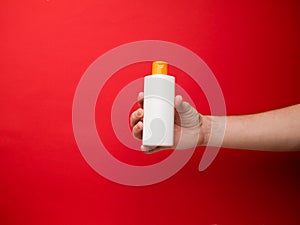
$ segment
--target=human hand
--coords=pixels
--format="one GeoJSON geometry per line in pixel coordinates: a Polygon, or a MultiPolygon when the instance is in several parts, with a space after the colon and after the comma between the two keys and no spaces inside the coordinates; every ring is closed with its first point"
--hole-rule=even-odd
{"type": "MultiPolygon", "coordinates": [[[[193,148],[199,145],[203,145],[207,142],[209,130],[204,124],[206,117],[198,113],[196,109],[192,107],[189,103],[184,101],[180,95],[177,95],[175,98],[174,138],[174,145],[169,147],[163,146],[146,146],[142,145],[140,149],[146,153],[150,153],[155,152],[166,149],[184,149],[193,148]]],[[[138,101],[140,108],[135,111],[131,114],[130,120],[130,124],[132,127],[132,132],[134,137],[141,140],[142,139],[143,121],[143,113],[144,115],[143,106],[143,100],[144,96],[142,91],[138,96],[138,101]]]]}

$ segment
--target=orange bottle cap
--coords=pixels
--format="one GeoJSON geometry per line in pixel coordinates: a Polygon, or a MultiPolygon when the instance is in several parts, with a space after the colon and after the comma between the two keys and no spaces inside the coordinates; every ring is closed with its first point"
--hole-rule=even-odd
{"type": "Polygon", "coordinates": [[[163,74],[167,75],[168,73],[168,66],[167,62],[161,61],[154,61],[152,65],[152,74],[163,74]]]}

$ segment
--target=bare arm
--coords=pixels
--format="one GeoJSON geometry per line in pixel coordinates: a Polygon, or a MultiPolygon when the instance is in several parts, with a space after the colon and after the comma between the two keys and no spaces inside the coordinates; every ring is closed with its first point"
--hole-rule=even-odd
{"type": "MultiPolygon", "coordinates": [[[[247,149],[256,150],[286,151],[300,150],[300,104],[284,108],[256,114],[236,116],[226,116],[226,127],[223,141],[221,146],[227,148],[247,149]]],[[[218,117],[208,116],[204,118],[206,130],[209,131],[212,123],[218,123],[219,119],[218,117]]],[[[221,135],[217,133],[209,133],[208,135],[209,139],[215,135],[221,135]]]]}
{"type": "MultiPolygon", "coordinates": [[[[174,137],[175,141],[174,146],[169,147],[175,149],[184,149],[193,147],[206,145],[215,146],[219,146],[227,148],[275,151],[300,151],[300,104],[284,108],[256,114],[233,116],[203,116],[194,108],[188,103],[184,101],[181,96],[176,96],[175,101],[175,120],[174,137]]],[[[142,107],[143,103],[143,92],[139,96],[139,101],[141,108],[131,114],[130,122],[132,127],[133,136],[141,140],[143,127],[143,111],[142,107]]],[[[141,149],[146,152],[154,152],[169,148],[167,147],[156,146],[141,146],[141,149]]]]}

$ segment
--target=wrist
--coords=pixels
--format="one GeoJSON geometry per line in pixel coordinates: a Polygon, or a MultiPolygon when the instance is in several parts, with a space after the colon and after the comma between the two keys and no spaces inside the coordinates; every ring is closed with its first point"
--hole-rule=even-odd
{"type": "Polygon", "coordinates": [[[226,121],[226,116],[202,116],[202,118],[200,126],[200,133],[198,141],[198,146],[208,146],[221,147],[223,143],[224,135],[225,137],[226,121]]]}
{"type": "Polygon", "coordinates": [[[200,146],[207,146],[207,145],[209,142],[211,134],[211,129],[212,117],[210,116],[206,116],[199,114],[200,120],[199,132],[198,143],[197,145],[200,146]]]}

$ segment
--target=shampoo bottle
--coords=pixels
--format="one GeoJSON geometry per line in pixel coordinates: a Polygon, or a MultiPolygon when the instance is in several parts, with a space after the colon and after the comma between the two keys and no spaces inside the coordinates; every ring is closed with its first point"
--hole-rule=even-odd
{"type": "Polygon", "coordinates": [[[143,134],[142,141],[143,145],[150,146],[173,146],[174,142],[174,107],[175,85],[175,77],[168,75],[168,66],[166,62],[160,61],[155,61],[152,65],[152,75],[149,75],[144,78],[144,109],[143,130],[143,134]]]}

